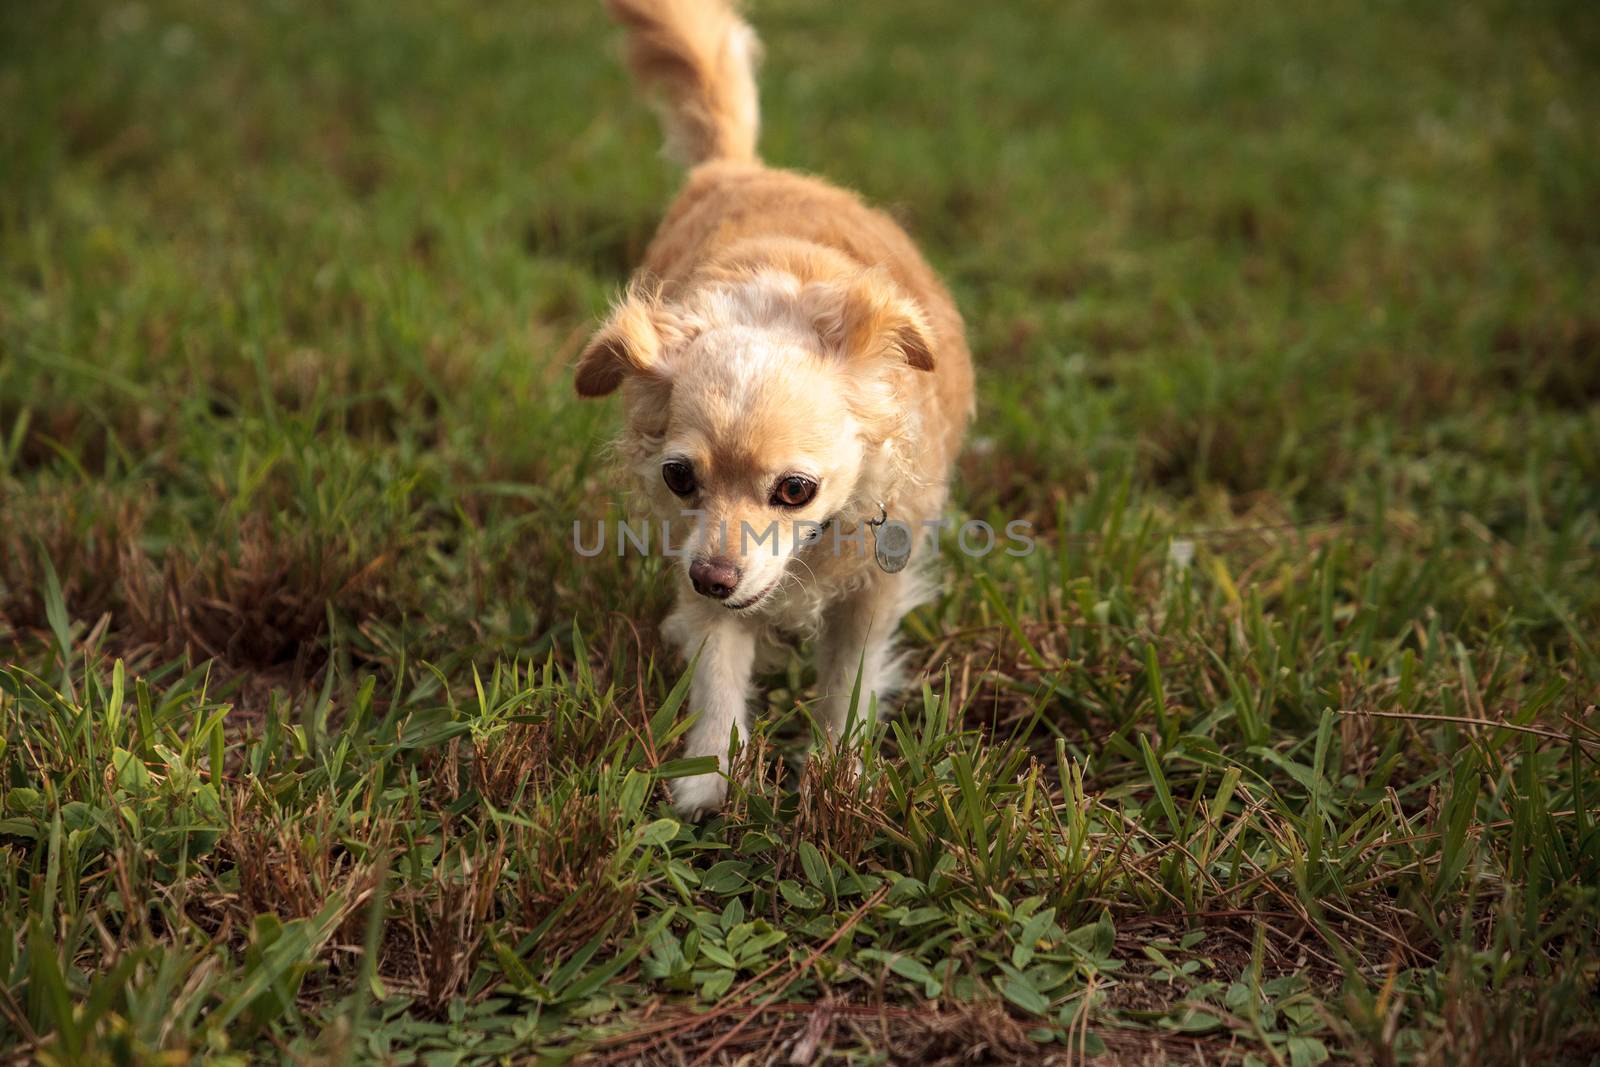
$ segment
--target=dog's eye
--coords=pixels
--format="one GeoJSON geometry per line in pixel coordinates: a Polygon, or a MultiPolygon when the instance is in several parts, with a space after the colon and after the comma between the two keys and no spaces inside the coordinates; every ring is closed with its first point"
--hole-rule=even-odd
{"type": "Polygon", "coordinates": [[[799,475],[788,475],[778,481],[772,492],[771,501],[772,505],[794,508],[803,506],[811,502],[818,489],[818,483],[807,477],[799,475]]]}
{"type": "Polygon", "coordinates": [[[695,491],[697,484],[692,466],[685,461],[675,460],[664,464],[662,468],[664,482],[673,493],[681,497],[687,496],[695,491]]]}

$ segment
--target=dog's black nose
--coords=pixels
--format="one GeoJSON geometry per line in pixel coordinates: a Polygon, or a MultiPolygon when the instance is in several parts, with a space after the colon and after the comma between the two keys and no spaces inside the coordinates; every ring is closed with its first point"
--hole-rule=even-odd
{"type": "Polygon", "coordinates": [[[740,578],[740,570],[730,561],[721,557],[696,560],[690,567],[691,582],[698,593],[717,599],[725,599],[731,595],[740,578]]]}

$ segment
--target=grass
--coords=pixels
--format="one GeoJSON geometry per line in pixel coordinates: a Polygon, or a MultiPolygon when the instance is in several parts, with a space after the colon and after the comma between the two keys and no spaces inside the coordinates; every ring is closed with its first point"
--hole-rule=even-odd
{"type": "Polygon", "coordinates": [[[1276,1064],[1592,1062],[1600,1053],[1600,635],[1600,66],[1600,18],[1585,3],[1072,4],[760,0],[766,157],[858,187],[902,216],[950,281],[969,320],[982,400],[955,497],[965,517],[1034,522],[1041,550],[1026,559],[946,557],[943,593],[905,626],[921,686],[867,739],[864,774],[847,758],[804,759],[810,676],[798,657],[773,676],[726,813],[697,828],[671,820],[662,782],[695,769],[675,748],[684,685],[654,630],[670,595],[659,561],[577,556],[570,525],[621,514],[603,450],[617,411],[570,396],[569,360],[646,243],[676,181],[594,4],[449,0],[241,5],[63,2],[0,6],[0,640],[0,1060],[23,1063],[646,1061],[1082,1061],[1276,1064]]]}

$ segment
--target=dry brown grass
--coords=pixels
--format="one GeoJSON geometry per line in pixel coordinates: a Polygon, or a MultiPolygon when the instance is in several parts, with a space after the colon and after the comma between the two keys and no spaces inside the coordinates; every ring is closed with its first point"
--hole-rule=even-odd
{"type": "Polygon", "coordinates": [[[523,929],[543,931],[540,952],[545,959],[558,959],[631,914],[641,884],[623,877],[616,854],[621,842],[621,813],[606,806],[595,796],[577,795],[558,805],[539,803],[530,808],[527,823],[512,829],[507,874],[514,879],[511,888],[516,904],[516,921],[523,929]]]}
{"type": "Polygon", "coordinates": [[[460,993],[471,976],[484,945],[486,923],[495,912],[496,889],[504,872],[505,848],[501,846],[485,852],[447,851],[424,886],[407,888],[393,895],[380,949],[377,973],[395,990],[418,998],[424,1010],[435,1015],[442,1013],[453,997],[460,993]]]}
{"type": "Polygon", "coordinates": [[[334,935],[340,944],[360,943],[366,906],[380,888],[385,858],[392,844],[392,823],[385,821],[373,827],[373,835],[360,843],[345,843],[338,832],[340,818],[330,797],[322,796],[302,811],[286,817],[260,796],[239,788],[230,796],[230,817],[216,858],[232,867],[238,879],[238,894],[223,898],[239,928],[248,928],[255,915],[271,914],[286,922],[316,916],[332,899],[342,899],[345,906],[334,935]]]}
{"type": "Polygon", "coordinates": [[[65,605],[78,617],[93,623],[106,613],[125,610],[127,582],[139,579],[148,562],[138,544],[149,506],[136,495],[99,486],[79,491],[58,489],[33,494],[0,484],[0,619],[0,639],[48,627],[45,594],[48,570],[43,561],[50,560],[57,576],[65,605]]]}

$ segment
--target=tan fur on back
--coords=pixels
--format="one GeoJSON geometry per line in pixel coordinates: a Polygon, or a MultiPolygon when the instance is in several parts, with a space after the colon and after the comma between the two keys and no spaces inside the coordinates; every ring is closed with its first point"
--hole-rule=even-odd
{"type": "Polygon", "coordinates": [[[692,170],[687,185],[670,208],[647,252],[640,272],[663,282],[667,299],[702,285],[767,267],[791,274],[803,282],[844,280],[870,267],[881,267],[925,312],[935,337],[933,382],[910,380],[907,402],[926,408],[932,433],[930,467],[943,468],[953,459],[972,413],[973,375],[961,318],[949,293],[900,226],[884,213],[866,206],[858,196],[817,179],[752,163],[712,162],[692,170]]]}

